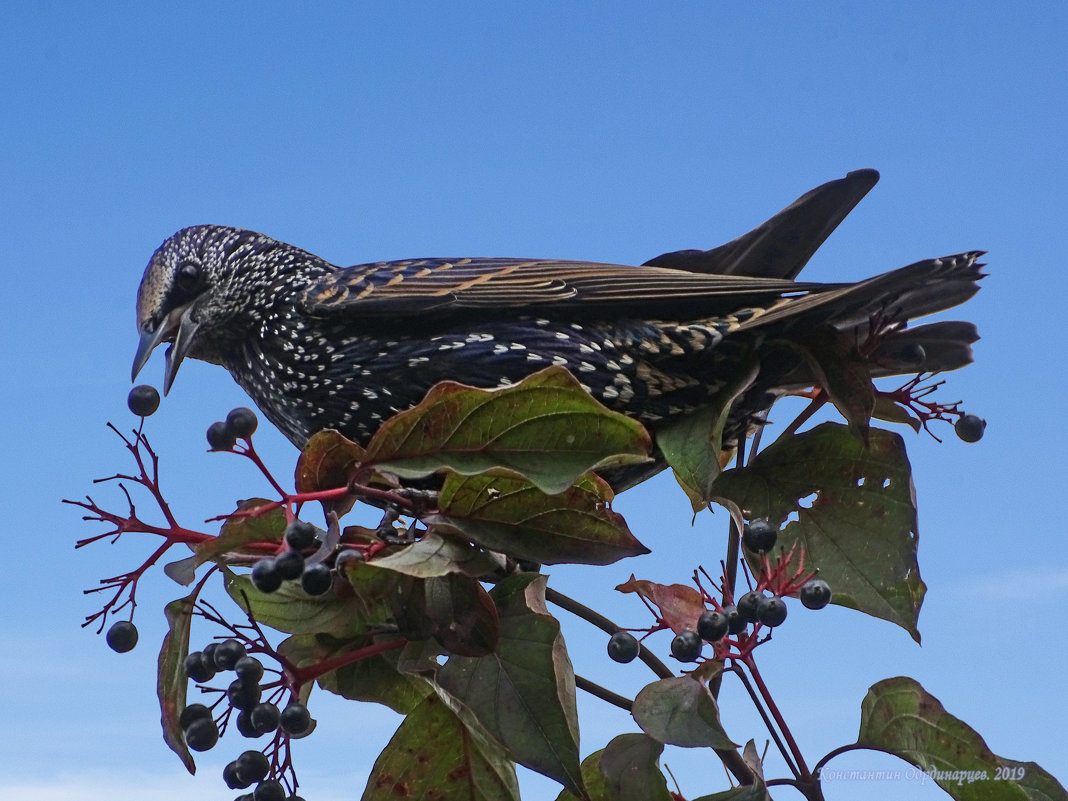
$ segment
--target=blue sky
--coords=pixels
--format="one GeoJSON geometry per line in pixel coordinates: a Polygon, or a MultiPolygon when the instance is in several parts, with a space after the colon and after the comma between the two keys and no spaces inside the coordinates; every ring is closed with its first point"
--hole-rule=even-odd
{"type": "MultiPolygon", "coordinates": [[[[209,221],[258,229],[339,263],[434,255],[543,256],[637,263],[666,250],[716,245],[744,232],[813,186],[859,167],[877,167],[883,179],[806,268],[810,280],[852,280],[923,258],[972,249],[990,250],[984,290],[959,313],[980,326],[976,365],[949,377],[946,395],[990,420],[985,440],[975,446],[906,434],[919,495],[922,574],[930,587],[921,617],[922,649],[898,628],[840,610],[794,615],[761,654],[761,667],[810,760],[854,737],[866,687],[885,676],[912,675],[1007,758],[1034,761],[1066,780],[1063,607],[1068,591],[1068,545],[1063,534],[1064,379],[1060,306],[1066,300],[1062,241],[1068,167],[1064,149],[1067,10],[1054,4],[1012,9],[1001,3],[934,4],[508,3],[486,4],[185,4],[172,9],[139,5],[21,4],[8,9],[0,39],[4,125],[0,127],[0,231],[6,312],[1,318],[7,526],[12,574],[0,587],[0,664],[7,683],[2,702],[0,797],[40,800],[230,798],[217,777],[243,746],[229,737],[188,777],[160,739],[154,688],[155,647],[163,633],[162,604],[185,593],[158,573],[139,589],[141,646],[121,657],[78,625],[96,606],[80,590],[137,564],[153,545],[134,539],[74,553],[74,539],[96,532],[58,499],[91,493],[120,507],[119,495],[89,481],[130,467],[105,423],[134,424],[124,405],[134,347],[134,294],[145,263],[160,241],[185,225],[209,221]]],[[[161,455],[165,489],[180,517],[194,523],[264,488],[247,464],[204,452],[203,428],[246,400],[222,369],[188,362],[148,431],[161,455]]],[[[664,477],[616,502],[653,554],[597,571],[556,568],[551,581],[632,626],[648,622],[639,604],[610,590],[631,573],[661,581],[686,580],[696,561],[719,559],[725,521],[703,515],[692,529],[683,495],[664,477]]],[[[296,751],[305,796],[311,801],[359,798],[372,760],[397,723],[392,715],[316,694],[311,702],[321,728],[296,751]]],[[[653,678],[637,667],[608,664],[599,632],[567,620],[570,649],[578,669],[627,694],[653,678]]],[[[726,787],[722,771],[705,754],[670,750],[665,758],[689,798],[726,787]]],[[[828,800],[944,797],[941,791],[903,780],[831,785],[828,800]]],[[[583,755],[636,726],[623,715],[583,698],[583,755]]],[[[764,738],[738,693],[725,692],[724,719],[734,739],[764,738]]],[[[275,433],[264,431],[256,443],[280,476],[290,471],[296,452],[275,433]]],[[[836,759],[832,766],[872,770],[904,764],[868,753],[836,759]]],[[[523,774],[525,799],[555,799],[554,784],[523,774]]],[[[159,383],[163,360],[155,358],[144,375],[159,383]]]]}

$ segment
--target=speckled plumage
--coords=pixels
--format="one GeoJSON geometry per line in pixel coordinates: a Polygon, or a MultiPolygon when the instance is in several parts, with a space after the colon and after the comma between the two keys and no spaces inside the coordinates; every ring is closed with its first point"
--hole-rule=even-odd
{"type": "MultiPolygon", "coordinates": [[[[167,390],[184,355],[223,365],[275,426],[299,447],[316,430],[333,427],[365,442],[383,419],[418,402],[436,382],[448,379],[482,387],[505,386],[554,363],[568,368],[595,398],[652,426],[702,406],[743,369],[759,364],[758,381],[738,405],[737,420],[745,420],[779,389],[812,380],[797,352],[781,343],[828,324],[863,335],[873,315],[899,322],[961,303],[977,290],[977,252],[922,262],[855,284],[811,284],[792,281],[812,253],[877,179],[875,171],[858,171],[814,190],[749,234],[711,251],[678,251],[636,267],[555,260],[495,259],[428,259],[337,267],[308,252],[251,231],[207,224],[183,229],[163,243],[149,262],[138,293],[137,320],[142,339],[134,365],[135,376],[157,344],[171,342],[163,387],[167,390]]],[[[877,373],[915,372],[894,364],[894,349],[908,343],[924,344],[928,370],[953,369],[968,362],[975,328],[965,323],[939,323],[889,334],[874,357],[877,373]]]]}

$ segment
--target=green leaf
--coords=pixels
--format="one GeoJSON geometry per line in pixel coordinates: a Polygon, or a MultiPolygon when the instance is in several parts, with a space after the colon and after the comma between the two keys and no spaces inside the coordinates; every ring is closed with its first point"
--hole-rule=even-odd
{"type": "Polygon", "coordinates": [[[630,532],[623,518],[608,507],[614,496],[608,484],[594,474],[581,477],[575,485],[555,494],[547,494],[531,483],[520,478],[497,474],[470,476],[448,473],[439,495],[439,513],[423,518],[434,526],[445,526],[488,549],[546,564],[573,563],[605,565],[626,557],[650,552],[630,532]]]}
{"type": "Polygon", "coordinates": [[[519,801],[520,796],[514,766],[503,752],[492,744],[473,737],[453,712],[437,696],[428,696],[407,716],[374,764],[361,801],[396,801],[400,798],[429,799],[436,801],[519,801]]]}
{"type": "Polygon", "coordinates": [[[663,749],[663,744],[643,734],[631,733],[616,736],[605,748],[599,762],[599,771],[605,779],[610,798],[620,801],[669,801],[672,797],[667,788],[667,783],[659,765],[659,759],[663,749]]]}
{"type": "Polygon", "coordinates": [[[763,766],[754,741],[750,739],[746,744],[743,750],[743,760],[752,770],[754,780],[752,784],[733,787],[727,790],[703,796],[693,801],[772,801],[771,796],[767,791],[763,771],[763,766]]]}
{"type": "Polygon", "coordinates": [[[752,784],[739,786],[723,791],[699,797],[693,801],[771,801],[771,797],[768,793],[764,782],[758,780],[752,784]]]}
{"type": "Polygon", "coordinates": [[[916,433],[920,433],[922,424],[913,414],[886,394],[877,393],[872,417],[889,422],[902,424],[910,426],[916,433]]]}
{"type": "Polygon", "coordinates": [[[503,560],[489,554],[485,551],[468,543],[452,539],[446,539],[431,531],[418,541],[388,556],[377,558],[372,563],[374,567],[394,571],[415,577],[426,578],[458,573],[476,577],[490,574],[503,566],[503,560]]]}
{"type": "Polygon", "coordinates": [[[635,698],[632,710],[633,717],[645,733],[659,742],[685,747],[710,747],[722,749],[736,748],[724,730],[719,718],[718,705],[705,685],[688,676],[658,680],[644,687],[635,698]]]}
{"type": "MultiPolygon", "coordinates": [[[[659,759],[664,746],[643,734],[623,734],[614,738],[605,749],[593,753],[582,762],[581,769],[587,792],[587,801],[671,801],[672,795],[668,790],[665,778],[659,767],[659,759]]],[[[569,791],[565,790],[558,796],[557,801],[583,801],[569,791]]]]}
{"type": "Polygon", "coordinates": [[[533,574],[518,574],[500,583],[490,592],[500,615],[501,628],[498,646],[494,653],[480,658],[452,657],[437,675],[439,688],[471,714],[479,726],[505,747],[515,761],[558,781],[580,796],[583,792],[578,757],[578,729],[574,676],[557,620],[548,613],[544,599],[546,576],[533,574]]]}
{"type": "Polygon", "coordinates": [[[334,429],[325,429],[312,435],[302,449],[295,471],[295,486],[298,493],[306,493],[345,487],[364,458],[364,449],[334,429]]]}
{"type": "Polygon", "coordinates": [[[161,710],[161,721],[165,743],[177,754],[189,773],[195,774],[195,762],[185,743],[184,736],[179,723],[179,719],[186,705],[187,678],[184,671],[183,662],[188,653],[192,609],[197,597],[196,591],[190,595],[168,603],[164,610],[169,629],[163,640],[158,659],[157,693],[161,710]]]}
{"type": "MultiPolygon", "coordinates": [[[[303,448],[295,470],[295,487],[298,493],[308,493],[345,487],[362,463],[365,453],[363,448],[334,429],[325,429],[312,435],[303,448]]],[[[349,512],[356,501],[354,496],[348,495],[322,502],[325,510],[334,512],[339,519],[349,512]]]]}
{"type": "Polygon", "coordinates": [[[466,657],[482,657],[492,653],[497,646],[500,632],[500,623],[497,609],[489,595],[476,579],[460,574],[449,574],[445,576],[427,579],[424,583],[426,598],[426,615],[435,625],[434,638],[451,654],[466,657]]]}
{"type": "MultiPolygon", "coordinates": [[[[164,568],[165,573],[176,582],[185,585],[192,583],[197,568],[209,561],[217,560],[230,554],[243,552],[243,546],[252,543],[278,543],[282,541],[286,524],[285,513],[280,507],[253,517],[245,516],[229,517],[223,524],[219,535],[208,539],[193,546],[194,556],[167,564],[164,568]]],[[[238,502],[236,511],[253,510],[273,502],[260,498],[254,498],[238,502]]]]}
{"type": "Polygon", "coordinates": [[[916,623],[926,588],[920,577],[917,556],[918,541],[915,498],[910,466],[900,436],[881,429],[870,429],[867,445],[852,435],[845,426],[827,422],[807,432],[777,440],[744,467],[724,471],[713,488],[716,494],[739,506],[747,518],[765,517],[778,526],[793,512],[799,516],[780,532],[779,543],[786,550],[797,542],[806,549],[805,569],[819,568],[820,577],[831,585],[834,602],[901,625],[918,643],[920,638],[916,623]],[[802,502],[813,495],[812,503],[802,502]]]}
{"type": "Polygon", "coordinates": [[[875,391],[869,366],[858,350],[854,337],[831,326],[825,326],[810,333],[797,349],[814,372],[819,386],[825,391],[833,404],[848,422],[851,431],[858,436],[865,436],[875,405],[875,391]]]}
{"type": "Polygon", "coordinates": [[[906,677],[896,677],[879,682],[871,687],[862,704],[862,716],[857,745],[897,756],[920,768],[953,798],[963,801],[1067,801],[1068,793],[1056,779],[1033,762],[1024,763],[1002,758],[994,754],[976,731],[946,711],[939,701],[914,680],[906,677]]]}
{"type": "Polygon", "coordinates": [[[586,797],[581,797],[566,789],[562,790],[555,801],[614,801],[614,797],[610,793],[606,778],[600,770],[600,759],[604,752],[604,748],[589,755],[581,762],[580,770],[586,791],[586,797]]]}
{"type": "Polygon", "coordinates": [[[435,385],[420,404],[387,420],[368,444],[365,463],[407,478],[423,477],[446,467],[468,476],[501,466],[527,478],[546,494],[564,491],[581,475],[594,469],[646,462],[652,439],[640,424],[621,414],[611,411],[593,399],[565,369],[552,366],[508,388],[481,390],[446,381],[435,385]]]}
{"type": "Polygon", "coordinates": [[[706,508],[712,499],[711,487],[723,468],[726,450],[722,438],[734,401],[751,386],[759,371],[759,366],[754,363],[734,384],[720,392],[712,403],[698,411],[662,426],[656,433],[656,442],[677,480],[688,496],[695,513],[706,508]]]}
{"type": "MultiPolygon", "coordinates": [[[[320,677],[317,682],[324,689],[350,700],[380,703],[401,714],[409,714],[430,692],[426,681],[416,676],[400,673],[396,667],[400,650],[393,650],[367,657],[343,666],[320,677]]],[[[340,657],[366,647],[369,643],[368,639],[342,640],[325,635],[293,635],[279,645],[279,651],[297,667],[313,665],[328,659],[340,657]]]]}
{"type": "Polygon", "coordinates": [[[358,600],[351,597],[342,598],[332,592],[317,596],[309,596],[300,589],[298,582],[286,582],[275,592],[263,593],[253,585],[248,574],[227,573],[225,587],[232,599],[246,612],[251,614],[258,623],[289,634],[307,634],[326,633],[338,637],[353,636],[365,631],[369,622],[364,616],[365,606],[358,600]]]}

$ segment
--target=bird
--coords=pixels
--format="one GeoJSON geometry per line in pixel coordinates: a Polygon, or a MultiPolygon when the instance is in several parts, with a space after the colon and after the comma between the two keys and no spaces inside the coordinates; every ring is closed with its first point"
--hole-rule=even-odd
{"type": "MultiPolygon", "coordinates": [[[[781,394],[818,381],[797,346],[821,331],[837,330],[853,341],[874,343],[865,357],[874,376],[953,370],[970,363],[977,330],[971,322],[947,321],[909,327],[910,320],[964,303],[979,289],[981,250],[924,260],[853,283],[820,283],[795,280],[812,255],[880,178],[877,171],[863,168],[817,187],[748,233],[715,248],[669,251],[638,266],[537,258],[423,258],[337,266],[305,250],[251,230],[207,223],[183,228],[163,242],[150,258],[137,292],[136,314],[139,340],[131,373],[134,381],[156,347],[168,342],[162,389],[167,394],[185,357],[223,366],[275,427],[300,449],[318,430],[333,429],[364,445],[386,419],[417,404],[436,383],[447,380],[487,389],[508,386],[555,364],[570,371],[586,391],[609,408],[640,421],[652,432],[706,406],[744,370],[755,370],[755,379],[732,406],[730,430],[744,432],[781,394]]],[[[624,489],[651,472],[619,480],[624,489]]]]}

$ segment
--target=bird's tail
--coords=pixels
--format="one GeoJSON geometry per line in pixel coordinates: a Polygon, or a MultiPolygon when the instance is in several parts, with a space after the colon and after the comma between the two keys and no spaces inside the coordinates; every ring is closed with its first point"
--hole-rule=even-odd
{"type": "Polygon", "coordinates": [[[957,306],[972,297],[979,290],[978,281],[983,277],[980,250],[946,257],[921,261],[850,285],[840,285],[781,299],[737,326],[736,331],[761,332],[771,337],[790,336],[828,323],[841,331],[855,335],[859,341],[866,338],[873,323],[886,331],[873,352],[872,362],[877,376],[917,372],[914,345],[922,346],[925,357],[920,369],[927,372],[955,370],[972,362],[971,346],[978,338],[976,327],[970,323],[957,321],[939,322],[908,328],[912,320],[957,306]]]}

